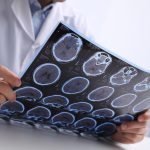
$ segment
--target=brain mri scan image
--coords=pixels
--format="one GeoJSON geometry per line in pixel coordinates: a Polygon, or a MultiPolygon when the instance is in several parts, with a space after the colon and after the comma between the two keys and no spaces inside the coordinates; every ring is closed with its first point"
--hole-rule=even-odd
{"type": "Polygon", "coordinates": [[[104,87],[100,87],[92,91],[88,94],[88,100],[93,101],[100,101],[98,102],[103,101],[107,99],[112,96],[112,95],[114,92],[114,88],[112,87],[106,86],[102,86],[104,87]]]}
{"type": "Polygon", "coordinates": [[[84,118],[83,118],[75,122],[74,125],[75,129],[82,130],[82,131],[86,131],[91,130],[96,127],[97,123],[95,119],[86,117],[84,118]]]}
{"type": "Polygon", "coordinates": [[[34,101],[41,98],[43,96],[42,92],[38,89],[34,87],[30,86],[27,86],[23,87],[19,89],[16,90],[16,94],[17,98],[24,98],[32,101],[33,100],[34,101]]]}
{"type": "Polygon", "coordinates": [[[82,93],[89,85],[89,80],[83,77],[75,77],[65,82],[62,88],[62,92],[66,94],[75,94],[82,93]]]}
{"type": "Polygon", "coordinates": [[[53,84],[59,80],[61,74],[61,70],[60,69],[57,65],[49,63],[45,63],[47,64],[43,64],[36,68],[33,75],[33,79],[35,83],[42,86],[46,85],[50,85],[53,84]]]}
{"type": "Polygon", "coordinates": [[[150,105],[150,97],[147,98],[137,104],[133,107],[133,112],[136,113],[141,112],[145,110],[149,109],[150,105]]]}
{"type": "Polygon", "coordinates": [[[111,107],[118,108],[124,107],[128,106],[136,100],[137,96],[137,95],[131,93],[127,93],[127,94],[122,95],[113,100],[111,104],[113,106],[111,107]]]}
{"type": "Polygon", "coordinates": [[[134,117],[132,115],[128,114],[124,114],[122,115],[117,116],[112,120],[116,123],[119,124],[129,121],[133,121],[134,119],[134,117]]]}
{"type": "Polygon", "coordinates": [[[83,72],[88,76],[97,76],[102,74],[105,73],[106,70],[111,63],[112,61],[112,59],[109,54],[108,54],[104,52],[98,52],[96,53],[87,60],[83,65],[83,72]]]}
{"type": "Polygon", "coordinates": [[[53,54],[53,55],[58,62],[65,62],[65,63],[75,60],[78,55],[81,49],[82,45],[82,41],[77,35],[70,33],[65,35],[59,40],[59,41],[55,43],[52,50],[53,54]]]}
{"type": "Polygon", "coordinates": [[[100,135],[98,136],[102,135],[103,136],[107,136],[111,135],[116,132],[116,125],[112,123],[108,122],[107,122],[105,123],[104,123],[96,127],[95,130],[96,134],[100,135]]]}
{"type": "Polygon", "coordinates": [[[116,74],[112,75],[110,79],[110,83],[113,85],[122,85],[127,84],[136,76],[137,76],[138,73],[136,69],[132,67],[128,66],[126,67],[125,67],[120,70],[116,74]]]}
{"type": "Polygon", "coordinates": [[[150,77],[145,78],[143,81],[142,81],[134,86],[134,91],[137,92],[144,92],[150,90],[150,77]]]}
{"type": "Polygon", "coordinates": [[[26,116],[28,119],[32,119],[36,121],[38,120],[49,119],[51,115],[51,111],[45,107],[41,106],[36,106],[38,107],[33,108],[28,111],[27,110],[26,116]]]}
{"type": "Polygon", "coordinates": [[[57,114],[51,118],[51,123],[56,125],[65,126],[72,124],[75,120],[75,116],[73,114],[66,112],[62,112],[58,114],[57,114]]]}
{"type": "Polygon", "coordinates": [[[69,99],[67,97],[60,95],[51,95],[53,96],[48,96],[42,99],[41,103],[45,105],[46,105],[58,108],[67,106],[69,102],[69,99]]]}
{"type": "Polygon", "coordinates": [[[21,103],[17,101],[13,102],[8,101],[3,104],[2,105],[0,108],[0,113],[3,113],[7,115],[12,115],[16,113],[23,113],[24,111],[24,105],[21,103]]]}
{"type": "Polygon", "coordinates": [[[100,119],[105,119],[114,117],[115,113],[114,111],[108,108],[101,108],[103,109],[99,109],[92,112],[92,117],[100,119]]]}
{"type": "Polygon", "coordinates": [[[47,40],[37,51],[31,59],[31,62],[25,66],[23,71],[20,75],[22,83],[21,87],[14,87],[13,89],[16,93],[16,101],[10,102],[6,101],[0,105],[0,121],[2,120],[9,123],[32,127],[41,130],[48,130],[48,132],[61,133],[78,136],[86,137],[89,139],[101,139],[99,138],[113,135],[115,133],[118,126],[127,121],[135,121],[140,113],[150,108],[150,72],[140,69],[143,67],[133,65],[134,63],[130,63],[126,58],[113,55],[114,53],[89,40],[81,35],[76,31],[67,26],[62,23],[60,23],[47,39],[47,40]]]}
{"type": "Polygon", "coordinates": [[[76,103],[70,104],[67,109],[70,111],[75,113],[84,112],[88,113],[92,111],[93,110],[93,106],[89,103],[85,102],[78,102],[76,103]]]}

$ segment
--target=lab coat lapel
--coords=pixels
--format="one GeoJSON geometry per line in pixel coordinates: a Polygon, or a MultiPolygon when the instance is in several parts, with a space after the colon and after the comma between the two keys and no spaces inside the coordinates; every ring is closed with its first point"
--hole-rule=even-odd
{"type": "Polygon", "coordinates": [[[51,11],[47,17],[47,18],[44,23],[40,32],[33,45],[32,46],[31,50],[29,51],[24,60],[23,63],[21,70],[21,75],[23,71],[24,72],[30,63],[32,58],[34,58],[34,55],[36,55],[38,50],[40,47],[41,46],[45,43],[48,39],[50,35],[54,30],[57,24],[61,21],[63,21],[63,14],[62,14],[63,12],[61,7],[60,4],[57,3],[53,4],[53,7],[51,11]]]}
{"type": "Polygon", "coordinates": [[[33,30],[32,18],[30,9],[29,5],[28,0],[12,0],[11,7],[12,10],[16,18],[20,24],[22,28],[25,32],[30,38],[33,42],[35,40],[34,29],[33,30]]]}
{"type": "Polygon", "coordinates": [[[39,33],[35,42],[36,46],[38,44],[40,46],[46,41],[49,36],[53,31],[58,23],[63,20],[63,16],[62,12],[63,13],[61,9],[63,8],[59,5],[61,5],[60,3],[56,3],[52,5],[54,6],[53,7],[51,11],[47,17],[47,18],[44,23],[42,27],[40,32],[39,33]]]}

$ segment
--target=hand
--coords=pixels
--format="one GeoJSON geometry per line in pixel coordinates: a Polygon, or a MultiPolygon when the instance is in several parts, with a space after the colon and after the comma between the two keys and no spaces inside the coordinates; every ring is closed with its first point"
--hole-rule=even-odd
{"type": "Polygon", "coordinates": [[[115,133],[112,137],[113,140],[121,143],[127,144],[131,144],[139,142],[143,140],[145,135],[147,131],[148,126],[147,124],[150,119],[150,110],[147,111],[139,116],[137,120],[138,121],[134,121],[123,123],[119,128],[118,126],[117,133],[115,133]]]}
{"type": "Polygon", "coordinates": [[[1,104],[7,100],[13,101],[16,100],[16,95],[14,91],[11,89],[14,87],[19,87],[21,84],[21,82],[19,78],[12,72],[3,66],[0,66],[0,104],[1,104]]]}

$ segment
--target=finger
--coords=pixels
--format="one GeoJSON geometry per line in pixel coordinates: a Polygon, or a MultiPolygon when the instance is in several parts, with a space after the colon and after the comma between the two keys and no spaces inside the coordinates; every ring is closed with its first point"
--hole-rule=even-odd
{"type": "Polygon", "coordinates": [[[6,100],[5,96],[1,95],[0,96],[0,104],[3,104],[6,100]]]}
{"type": "Polygon", "coordinates": [[[131,134],[125,133],[117,133],[113,135],[112,138],[112,139],[121,143],[127,144],[136,143],[142,141],[144,139],[144,135],[131,134]]]}
{"type": "Polygon", "coordinates": [[[5,83],[7,82],[1,81],[0,84],[0,91],[1,95],[3,95],[9,100],[15,100],[16,98],[16,94],[9,85],[10,84],[5,83]]]}
{"type": "Polygon", "coordinates": [[[125,144],[131,144],[131,141],[127,138],[123,137],[123,134],[118,132],[119,133],[114,133],[116,134],[112,135],[112,138],[111,136],[112,140],[117,141],[115,142],[119,142],[125,144]]]}
{"type": "Polygon", "coordinates": [[[4,78],[4,80],[10,84],[12,86],[17,87],[21,85],[21,82],[19,78],[12,72],[5,67],[4,66],[0,66],[0,77],[3,78],[4,78]]]}
{"type": "Polygon", "coordinates": [[[141,128],[145,128],[147,126],[147,122],[143,122],[133,121],[132,122],[128,122],[124,123],[120,126],[121,130],[126,130],[129,129],[127,130],[132,129],[141,128]]]}
{"type": "Polygon", "coordinates": [[[0,77],[0,81],[4,81],[4,79],[0,77]]]}
{"type": "Polygon", "coordinates": [[[132,129],[122,130],[119,128],[118,127],[118,132],[126,133],[135,134],[141,135],[146,134],[148,130],[147,127],[143,127],[145,128],[138,128],[132,129]]]}
{"type": "Polygon", "coordinates": [[[123,138],[127,139],[132,143],[136,143],[144,139],[144,135],[133,134],[127,133],[123,133],[123,138]]]}
{"type": "Polygon", "coordinates": [[[144,122],[150,120],[150,110],[147,110],[147,111],[139,116],[138,119],[139,122],[144,122]]]}

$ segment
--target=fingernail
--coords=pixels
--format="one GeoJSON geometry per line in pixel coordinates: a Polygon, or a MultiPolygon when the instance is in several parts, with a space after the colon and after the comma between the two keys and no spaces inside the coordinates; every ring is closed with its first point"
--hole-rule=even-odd
{"type": "Polygon", "coordinates": [[[121,127],[122,131],[123,130],[127,129],[127,125],[126,124],[122,124],[121,127]]]}
{"type": "Polygon", "coordinates": [[[17,86],[20,86],[21,84],[21,80],[19,78],[17,81],[17,86]]]}
{"type": "Polygon", "coordinates": [[[4,79],[5,78],[1,78],[0,76],[0,81],[3,81],[4,79]]]}
{"type": "Polygon", "coordinates": [[[145,120],[144,119],[143,117],[139,117],[138,119],[140,122],[145,120]]]}

